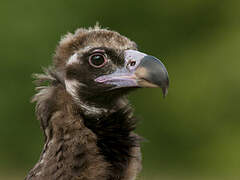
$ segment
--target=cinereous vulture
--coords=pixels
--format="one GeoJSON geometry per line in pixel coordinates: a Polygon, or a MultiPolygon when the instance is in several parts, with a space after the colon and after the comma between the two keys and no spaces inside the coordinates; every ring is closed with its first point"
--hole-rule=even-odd
{"type": "Polygon", "coordinates": [[[166,96],[169,83],[167,70],[161,61],[154,57],[138,51],[136,43],[121,35],[117,32],[95,26],[96,27],[87,29],[79,28],[74,34],[69,33],[62,38],[56,50],[53,60],[53,65],[49,68],[45,69],[45,73],[35,75],[37,86],[37,93],[32,100],[36,103],[36,113],[41,125],[45,138],[44,146],[39,160],[26,177],[26,180],[134,180],[141,169],[141,163],[140,142],[142,138],[133,132],[136,125],[136,120],[133,115],[133,111],[126,96],[131,91],[143,87],[160,87],[166,96]]]}

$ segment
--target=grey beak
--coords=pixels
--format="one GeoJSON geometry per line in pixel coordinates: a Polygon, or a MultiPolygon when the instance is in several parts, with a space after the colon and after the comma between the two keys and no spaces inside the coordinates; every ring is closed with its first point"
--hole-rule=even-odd
{"type": "Polygon", "coordinates": [[[164,65],[161,61],[154,57],[135,50],[126,50],[124,56],[125,63],[124,67],[118,68],[114,73],[106,75],[101,76],[95,79],[96,82],[113,85],[114,86],[110,89],[116,89],[128,87],[158,87],[162,88],[163,95],[164,97],[166,96],[168,91],[169,83],[168,73],[164,65]]]}
{"type": "Polygon", "coordinates": [[[135,73],[139,80],[140,80],[138,84],[143,87],[154,87],[154,86],[163,88],[162,89],[163,95],[166,96],[168,91],[167,90],[169,86],[169,82],[168,73],[164,65],[161,61],[156,58],[152,56],[147,55],[142,58],[139,65],[138,66],[135,73]]]}

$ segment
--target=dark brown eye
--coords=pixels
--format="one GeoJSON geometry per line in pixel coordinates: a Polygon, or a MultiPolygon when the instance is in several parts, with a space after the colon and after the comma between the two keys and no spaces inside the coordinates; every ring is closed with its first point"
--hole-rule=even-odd
{"type": "Polygon", "coordinates": [[[103,54],[97,53],[94,54],[89,57],[89,64],[94,67],[96,68],[100,68],[104,66],[107,62],[107,59],[106,58],[103,54]]]}

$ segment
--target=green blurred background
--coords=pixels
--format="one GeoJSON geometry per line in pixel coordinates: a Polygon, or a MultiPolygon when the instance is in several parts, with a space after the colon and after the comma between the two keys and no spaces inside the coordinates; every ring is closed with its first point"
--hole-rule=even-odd
{"type": "Polygon", "coordinates": [[[22,179],[38,159],[43,143],[43,137],[34,113],[34,104],[30,104],[30,99],[35,93],[32,81],[31,74],[41,72],[41,68],[50,65],[55,48],[61,36],[68,32],[72,32],[79,27],[85,27],[94,26],[97,20],[103,26],[115,30],[137,42],[140,50],[160,58],[166,66],[169,72],[171,82],[168,97],[164,100],[159,89],[144,89],[131,94],[130,98],[136,110],[136,115],[141,119],[137,131],[149,141],[142,143],[144,169],[139,179],[143,180],[174,179],[172,180],[187,179],[221,179],[234,180],[240,179],[240,98],[239,94],[240,86],[240,1],[228,0],[165,0],[157,1],[123,0],[119,1],[95,0],[54,0],[50,1],[44,0],[39,1],[27,0],[13,1],[1,0],[0,5],[0,134],[0,179],[22,179]]]}

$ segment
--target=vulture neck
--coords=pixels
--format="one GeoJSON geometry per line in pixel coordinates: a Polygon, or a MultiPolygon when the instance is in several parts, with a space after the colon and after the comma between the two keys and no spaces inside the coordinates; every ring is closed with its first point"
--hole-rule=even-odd
{"type": "Polygon", "coordinates": [[[77,177],[82,177],[79,179],[94,180],[92,179],[105,180],[125,180],[127,169],[131,163],[132,159],[135,154],[134,149],[139,147],[139,137],[131,132],[135,129],[136,121],[132,115],[132,108],[128,105],[120,106],[117,108],[111,109],[100,116],[94,117],[87,117],[79,106],[75,104],[70,96],[63,87],[57,88],[55,87],[47,90],[49,94],[44,97],[36,95],[35,98],[37,102],[37,113],[44,131],[45,137],[45,144],[39,161],[30,172],[27,179],[73,179],[77,177]]]}
{"type": "Polygon", "coordinates": [[[135,135],[132,134],[132,132],[135,128],[136,124],[136,120],[133,116],[132,109],[125,101],[112,107],[109,111],[104,113],[100,116],[94,118],[92,117],[83,117],[85,126],[89,129],[96,135],[97,139],[97,145],[101,153],[104,157],[106,161],[110,163],[114,167],[120,169],[123,164],[127,163],[131,155],[131,148],[138,146],[138,140],[135,135]]]}

